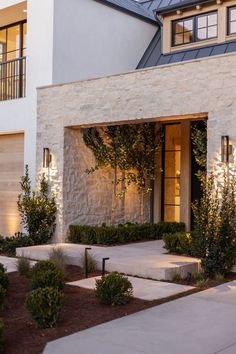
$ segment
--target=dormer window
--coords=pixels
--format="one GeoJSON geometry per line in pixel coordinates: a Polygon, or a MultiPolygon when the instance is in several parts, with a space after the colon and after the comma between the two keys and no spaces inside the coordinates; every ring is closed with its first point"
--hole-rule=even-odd
{"type": "Polygon", "coordinates": [[[216,38],[217,36],[217,29],[218,25],[217,10],[212,12],[203,14],[178,20],[172,22],[172,46],[176,46],[209,39],[216,38]]]}
{"type": "Polygon", "coordinates": [[[236,34],[236,6],[228,8],[228,35],[235,34],[236,34]]]}

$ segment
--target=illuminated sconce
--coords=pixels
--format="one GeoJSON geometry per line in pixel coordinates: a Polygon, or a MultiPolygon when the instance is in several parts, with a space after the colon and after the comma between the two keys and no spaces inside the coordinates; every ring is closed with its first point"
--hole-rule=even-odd
{"type": "Polygon", "coordinates": [[[232,145],[229,144],[229,136],[222,136],[221,139],[221,161],[225,163],[228,163],[229,161],[229,157],[232,153],[232,145]]]}
{"type": "Polygon", "coordinates": [[[50,149],[48,148],[44,148],[43,151],[43,168],[49,168],[50,166],[51,160],[52,160],[50,152],[50,149]]]}

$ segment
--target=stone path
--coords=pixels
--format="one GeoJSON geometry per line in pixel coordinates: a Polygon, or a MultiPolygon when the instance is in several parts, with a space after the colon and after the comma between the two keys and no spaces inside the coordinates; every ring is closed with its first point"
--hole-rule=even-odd
{"type": "MultiPolygon", "coordinates": [[[[130,281],[133,286],[133,293],[134,297],[145,300],[153,300],[162,299],[174,295],[194,289],[194,287],[163,282],[144,279],[132,277],[128,277],[130,281]]],[[[95,280],[102,277],[94,277],[90,278],[81,280],[68,283],[70,285],[75,286],[79,286],[83,288],[91,289],[95,289],[95,280]]]]}
{"type": "Polygon", "coordinates": [[[125,317],[112,321],[49,343],[46,347],[43,354],[150,354],[236,354],[236,281],[234,281],[203,292],[192,295],[125,317]]]}
{"type": "MultiPolygon", "coordinates": [[[[92,253],[98,261],[98,265],[101,270],[101,261],[103,257],[109,257],[110,259],[107,263],[106,269],[109,271],[116,271],[130,275],[159,280],[171,280],[175,273],[180,273],[184,276],[189,272],[193,273],[199,270],[199,265],[200,261],[194,258],[167,254],[163,247],[163,240],[154,241],[131,244],[121,246],[107,247],[92,246],[92,253]]],[[[26,257],[33,259],[47,259],[49,253],[52,248],[61,247],[67,256],[68,262],[69,264],[80,265],[81,257],[84,252],[86,245],[82,245],[65,243],[64,244],[36,246],[25,248],[21,248],[17,249],[17,255],[19,256],[23,254],[26,257]]]]}

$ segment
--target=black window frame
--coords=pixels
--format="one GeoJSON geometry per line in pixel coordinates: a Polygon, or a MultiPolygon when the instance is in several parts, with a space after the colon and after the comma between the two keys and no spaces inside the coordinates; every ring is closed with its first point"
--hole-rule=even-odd
{"type": "Polygon", "coordinates": [[[235,32],[231,32],[230,29],[230,25],[232,22],[236,22],[236,19],[235,21],[231,21],[231,10],[235,10],[234,9],[236,10],[236,5],[234,5],[227,8],[227,35],[236,35],[236,30],[235,32]]]}
{"type": "MultiPolygon", "coordinates": [[[[20,28],[20,39],[19,58],[22,58],[24,56],[23,54],[26,49],[23,44],[24,44],[24,40],[23,35],[24,31],[23,30],[24,25],[27,24],[27,19],[26,19],[24,20],[23,20],[13,23],[0,27],[0,31],[5,30],[6,30],[12,27],[19,26],[20,28]]],[[[3,56],[8,56],[6,55],[12,52],[12,51],[5,50],[7,51],[1,54],[3,56]]],[[[6,34],[6,41],[7,39],[7,32],[6,34]]],[[[0,59],[0,63],[5,61],[2,61],[0,59]]],[[[4,60],[6,61],[8,60],[4,60]]]]}
{"type": "MultiPolygon", "coordinates": [[[[171,46],[173,47],[177,47],[193,43],[195,43],[214,39],[218,37],[218,13],[217,9],[212,11],[208,12],[202,14],[191,16],[176,20],[172,21],[172,25],[171,34],[172,37],[171,42],[171,46]],[[208,38],[203,39],[199,39],[197,36],[197,32],[199,28],[197,26],[199,17],[206,17],[211,14],[216,14],[217,16],[217,21],[216,25],[209,26],[208,25],[208,17],[207,20],[207,26],[201,28],[205,28],[207,29],[210,27],[214,27],[216,26],[216,36],[208,38]],[[182,21],[186,21],[187,20],[192,20],[193,22],[192,40],[186,43],[175,44],[175,35],[179,33],[175,33],[175,27],[176,23],[178,23],[182,21]]],[[[182,33],[184,34],[185,32],[189,32],[187,31],[186,31],[182,33]]]]}

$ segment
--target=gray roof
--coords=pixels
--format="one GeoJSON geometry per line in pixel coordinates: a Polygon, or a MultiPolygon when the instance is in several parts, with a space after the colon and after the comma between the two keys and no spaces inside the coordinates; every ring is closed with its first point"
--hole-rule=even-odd
{"type": "Polygon", "coordinates": [[[156,24],[157,22],[153,11],[139,3],[133,0],[94,0],[104,4],[118,9],[120,10],[128,13],[144,20],[156,24]]]}
{"type": "Polygon", "coordinates": [[[216,44],[198,47],[196,48],[179,51],[165,55],[161,53],[161,32],[162,31],[158,30],[152,41],[146,51],[144,55],[138,65],[137,69],[145,68],[155,66],[179,62],[206,57],[211,57],[211,56],[223,54],[232,52],[236,52],[236,40],[228,41],[220,44],[216,44]]]}
{"type": "Polygon", "coordinates": [[[196,4],[213,1],[211,0],[148,0],[142,2],[142,6],[149,11],[156,12],[159,14],[171,11],[175,10],[174,9],[192,6],[196,4]]]}

